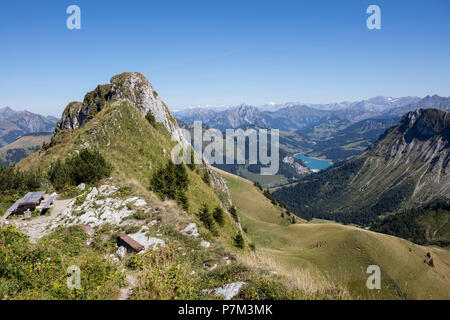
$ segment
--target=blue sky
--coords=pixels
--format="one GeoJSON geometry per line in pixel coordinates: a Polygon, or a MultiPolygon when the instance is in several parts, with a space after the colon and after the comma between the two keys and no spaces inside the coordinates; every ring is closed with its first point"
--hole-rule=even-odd
{"type": "Polygon", "coordinates": [[[315,103],[362,99],[378,95],[396,96],[437,94],[450,97],[450,1],[363,0],[323,1],[210,0],[206,1],[185,0],[181,1],[102,1],[98,0],[80,1],[26,1],[1,1],[0,10],[0,108],[5,106],[59,116],[68,102],[83,99],[84,94],[100,83],[107,83],[112,75],[126,71],[139,71],[149,79],[164,100],[173,108],[202,105],[238,104],[244,102],[258,106],[271,101],[279,102],[298,101],[315,103]],[[366,9],[371,3],[381,7],[382,30],[368,30],[366,26],[366,9]],[[81,7],[81,30],[67,30],[66,25],[66,7],[75,3],[81,7]]]}

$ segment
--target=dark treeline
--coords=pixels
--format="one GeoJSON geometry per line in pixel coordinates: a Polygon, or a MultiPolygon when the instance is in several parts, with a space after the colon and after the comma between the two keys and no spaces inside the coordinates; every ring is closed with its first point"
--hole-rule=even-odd
{"type": "Polygon", "coordinates": [[[21,191],[34,190],[38,189],[41,185],[41,174],[37,171],[21,171],[17,170],[12,166],[8,167],[0,167],[0,191],[5,192],[12,191],[10,192],[21,191]]]}
{"type": "Polygon", "coordinates": [[[311,175],[303,179],[297,184],[291,187],[282,188],[274,192],[273,196],[285,204],[298,216],[308,220],[315,218],[337,221],[346,224],[354,224],[367,226],[378,220],[378,216],[390,212],[397,211],[403,200],[410,196],[414,187],[412,182],[408,181],[386,191],[372,200],[372,204],[365,207],[353,200],[352,193],[347,190],[350,180],[362,167],[365,159],[361,158],[346,162],[337,164],[317,174],[311,175]]]}
{"type": "Polygon", "coordinates": [[[427,217],[432,221],[437,220],[441,217],[450,216],[450,205],[448,202],[441,200],[436,200],[423,207],[406,210],[394,215],[390,215],[381,220],[374,222],[371,227],[373,231],[379,232],[404,238],[419,244],[446,246],[450,245],[449,235],[444,226],[440,226],[436,227],[442,231],[435,234],[436,228],[431,228],[429,224],[427,224],[427,217]]]}

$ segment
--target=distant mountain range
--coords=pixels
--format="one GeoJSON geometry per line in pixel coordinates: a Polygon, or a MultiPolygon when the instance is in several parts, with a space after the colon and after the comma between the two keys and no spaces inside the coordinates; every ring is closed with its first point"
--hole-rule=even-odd
{"type": "Polygon", "coordinates": [[[15,111],[8,107],[0,108],[0,148],[14,141],[25,134],[41,132],[52,132],[54,131],[57,120],[56,118],[51,116],[47,117],[42,115],[36,114],[26,111],[15,111]]]}
{"type": "Polygon", "coordinates": [[[286,131],[292,131],[315,126],[319,124],[336,120],[342,121],[355,122],[367,119],[386,118],[399,118],[407,112],[420,108],[428,108],[432,107],[449,110],[448,98],[444,98],[437,96],[422,98],[416,97],[405,97],[395,98],[378,96],[370,99],[352,102],[346,102],[323,104],[294,103],[278,104],[271,103],[258,108],[245,104],[236,107],[212,108],[199,108],[187,109],[173,113],[175,117],[186,122],[201,121],[208,126],[223,130],[227,128],[236,128],[247,125],[251,125],[274,128],[286,131]]]}

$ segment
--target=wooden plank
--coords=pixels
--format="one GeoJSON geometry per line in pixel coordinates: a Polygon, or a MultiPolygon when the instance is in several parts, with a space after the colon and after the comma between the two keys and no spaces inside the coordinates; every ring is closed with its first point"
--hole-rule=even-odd
{"type": "Polygon", "coordinates": [[[144,246],[139,243],[130,237],[126,234],[125,233],[121,233],[119,236],[121,240],[128,244],[128,245],[136,251],[138,252],[144,249],[144,246]]]}

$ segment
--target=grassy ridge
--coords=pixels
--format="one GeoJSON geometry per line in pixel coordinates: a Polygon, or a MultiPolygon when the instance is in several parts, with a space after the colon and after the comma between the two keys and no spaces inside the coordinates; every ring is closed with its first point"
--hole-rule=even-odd
{"type": "Polygon", "coordinates": [[[450,251],[446,249],[420,246],[399,238],[339,224],[287,224],[280,217],[281,208],[272,206],[258,189],[253,187],[251,182],[227,173],[221,173],[227,179],[233,201],[241,214],[243,225],[247,225],[249,238],[255,243],[261,260],[276,261],[278,265],[291,273],[308,271],[312,277],[308,280],[326,288],[331,285],[347,288],[353,298],[396,299],[400,298],[417,299],[449,299],[450,273],[450,251]],[[382,274],[382,289],[371,291],[366,288],[367,277],[366,270],[368,266],[374,264],[380,266],[382,274]],[[434,268],[424,262],[429,251],[434,260],[434,268]]]}
{"type": "MultiPolygon", "coordinates": [[[[123,100],[108,105],[96,115],[92,121],[88,122],[80,129],[75,130],[70,134],[66,131],[59,132],[52,142],[52,146],[45,151],[37,152],[20,162],[17,166],[21,169],[39,168],[43,173],[47,172],[50,164],[58,159],[63,159],[86,147],[98,150],[113,167],[112,178],[115,184],[119,186],[125,186],[129,184],[138,185],[140,190],[145,193],[147,197],[155,197],[151,192],[143,191],[150,187],[150,179],[154,171],[163,166],[169,161],[171,149],[175,145],[166,129],[157,123],[153,126],[142,116],[138,109],[127,100],[123,100]]],[[[202,179],[202,172],[193,171],[187,168],[189,184],[186,194],[189,201],[189,214],[195,215],[204,203],[211,209],[220,206],[220,200],[210,187],[202,179]]],[[[219,239],[223,240],[226,244],[232,246],[232,238],[237,232],[237,226],[227,214],[225,226],[219,229],[219,239]]]]}

